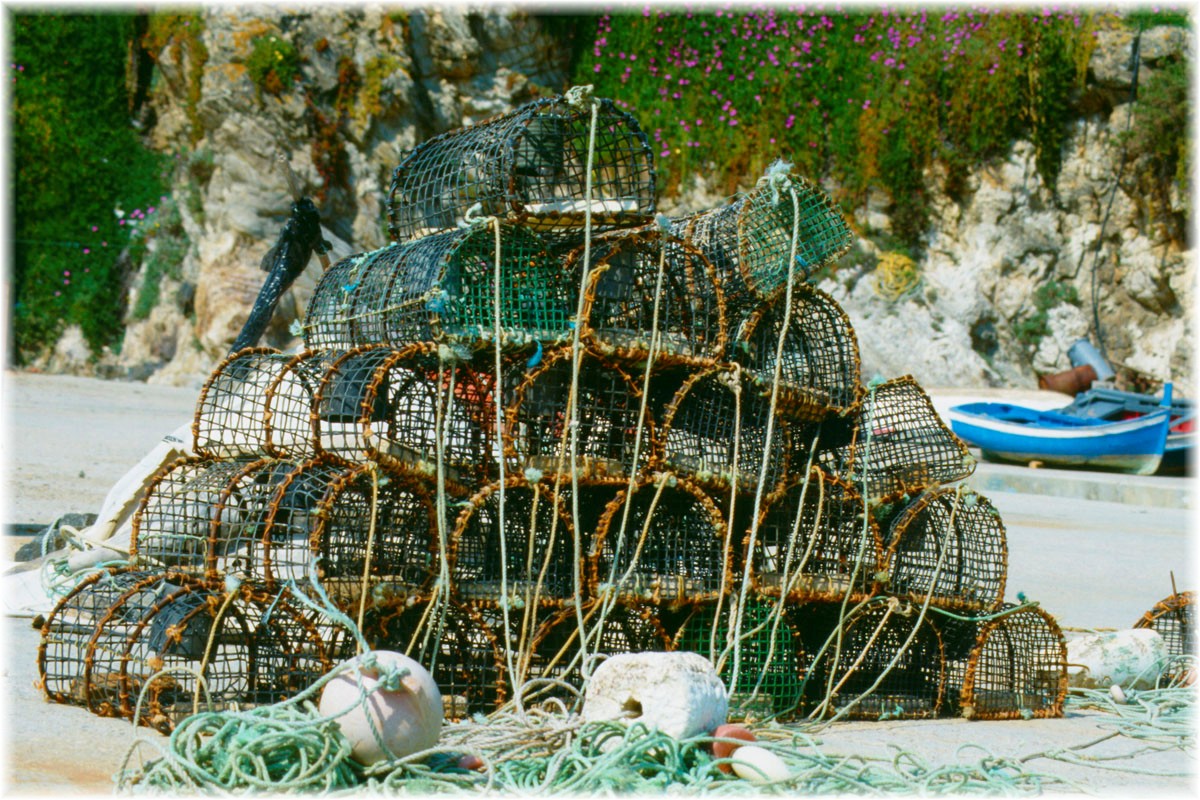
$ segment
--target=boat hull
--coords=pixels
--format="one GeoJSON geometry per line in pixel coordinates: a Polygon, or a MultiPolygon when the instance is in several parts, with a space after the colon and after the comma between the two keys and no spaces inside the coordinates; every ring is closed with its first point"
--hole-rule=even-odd
{"type": "Polygon", "coordinates": [[[1157,470],[1163,456],[1169,421],[1167,410],[1128,420],[1108,421],[1071,417],[1053,412],[1044,412],[998,403],[973,403],[951,408],[948,414],[953,432],[969,444],[979,448],[987,459],[1027,463],[1040,460],[1043,464],[1107,469],[1138,474],[1150,474],[1157,470]]]}

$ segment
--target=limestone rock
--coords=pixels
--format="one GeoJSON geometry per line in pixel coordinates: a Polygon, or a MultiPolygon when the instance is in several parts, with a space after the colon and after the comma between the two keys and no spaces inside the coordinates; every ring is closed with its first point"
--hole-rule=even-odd
{"type": "Polygon", "coordinates": [[[598,666],[586,685],[582,714],[584,721],[615,720],[636,721],[680,739],[710,732],[725,721],[729,705],[726,688],[710,662],[699,654],[687,652],[645,652],[613,655],[598,666]]]}

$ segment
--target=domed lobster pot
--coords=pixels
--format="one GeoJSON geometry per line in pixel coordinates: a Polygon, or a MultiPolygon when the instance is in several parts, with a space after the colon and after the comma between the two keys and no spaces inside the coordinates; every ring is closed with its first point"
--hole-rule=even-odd
{"type": "Polygon", "coordinates": [[[840,601],[849,593],[853,602],[865,598],[871,590],[880,564],[883,550],[875,520],[867,514],[862,498],[852,486],[830,476],[818,467],[813,467],[807,480],[794,479],[789,485],[764,500],[756,531],[747,531],[745,547],[752,561],[750,574],[753,588],[768,596],[782,596],[792,603],[817,600],[840,601]]]}
{"type": "Polygon", "coordinates": [[[778,361],[779,371],[776,407],[780,415],[801,422],[818,421],[834,413],[843,413],[857,402],[861,393],[859,349],[856,336],[849,318],[833,298],[816,288],[803,284],[794,288],[790,309],[782,295],[759,306],[742,321],[730,346],[731,358],[741,364],[763,394],[770,397],[778,361]],[[783,337],[782,354],[779,348],[783,337]]]}
{"type": "Polygon", "coordinates": [[[928,490],[907,506],[891,524],[887,557],[888,593],[920,603],[929,595],[936,607],[969,612],[990,611],[998,607],[1003,600],[1007,566],[1007,536],[1000,515],[988,499],[968,489],[943,488],[928,490]]]}
{"type": "MultiPolygon", "coordinates": [[[[530,482],[521,476],[512,476],[503,483],[490,483],[473,496],[459,515],[452,535],[450,560],[452,583],[456,597],[480,604],[500,604],[505,598],[528,605],[560,605],[567,600],[580,595],[574,577],[580,573],[575,564],[575,531],[568,508],[549,482],[530,482]]],[[[587,552],[591,546],[590,539],[579,544],[579,552],[587,552]]]]}
{"type": "Polygon", "coordinates": [[[801,177],[781,175],[776,183],[764,178],[750,191],[728,204],[697,214],[671,221],[671,231],[698,247],[716,268],[720,283],[725,292],[731,326],[735,327],[763,300],[772,299],[785,289],[789,270],[795,271],[794,286],[799,284],[847,251],[852,241],[852,234],[843,216],[826,194],[801,177]]]}
{"type": "Polygon", "coordinates": [[[1061,717],[1067,689],[1066,646],[1062,631],[1051,616],[1037,606],[1029,606],[998,617],[982,625],[967,664],[959,698],[962,716],[976,719],[1004,719],[1061,717]]]}
{"type": "MultiPolygon", "coordinates": [[[[724,355],[726,338],[724,302],[711,264],[690,244],[651,227],[636,230],[609,233],[593,241],[584,289],[582,338],[595,353],[624,362],[644,363],[653,353],[654,365],[684,364],[704,366],[713,364],[724,355]]],[[[566,268],[577,284],[583,281],[582,271],[584,250],[581,246],[568,256],[566,268]]]]}
{"type": "Polygon", "coordinates": [[[568,337],[576,303],[571,283],[562,279],[557,263],[547,255],[543,241],[535,234],[521,227],[501,226],[498,233],[488,225],[448,230],[341,260],[323,275],[308,305],[305,323],[305,341],[308,347],[347,350],[364,345],[383,344],[398,348],[422,342],[433,341],[475,346],[490,345],[499,336],[503,349],[518,349],[535,342],[551,343],[568,337]]]}
{"type": "Polygon", "coordinates": [[[1194,594],[1188,591],[1174,593],[1161,601],[1143,615],[1133,627],[1153,629],[1163,637],[1166,647],[1168,656],[1188,656],[1195,653],[1193,611],[1194,594]]]}
{"type": "Polygon", "coordinates": [[[141,702],[139,721],[165,732],[196,710],[216,710],[277,702],[300,692],[332,666],[317,631],[295,609],[289,596],[256,591],[245,583],[231,595],[205,587],[201,582],[180,573],[135,571],[122,573],[96,573],[58,603],[47,619],[39,652],[39,668],[47,696],[53,701],[81,705],[100,715],[133,718],[141,702]],[[204,676],[204,687],[197,686],[194,670],[204,676]]]}
{"type": "Polygon", "coordinates": [[[593,228],[644,223],[654,215],[655,175],[648,140],[633,116],[617,109],[610,99],[598,99],[593,137],[591,103],[571,104],[564,96],[537,100],[506,114],[433,137],[414,148],[394,170],[388,198],[389,231],[393,239],[402,243],[432,230],[454,228],[473,214],[542,229],[585,226],[589,214],[593,228]],[[591,165],[591,195],[587,194],[589,160],[591,165]]]}
{"type": "Polygon", "coordinates": [[[692,373],[681,386],[665,409],[660,433],[664,465],[710,491],[753,490],[758,484],[766,460],[764,483],[766,492],[774,491],[787,476],[790,448],[790,428],[785,420],[776,417],[768,443],[769,402],[748,383],[740,370],[718,367],[692,373]]]}
{"type": "Polygon", "coordinates": [[[531,468],[570,485],[573,478],[584,483],[628,480],[629,475],[650,465],[654,454],[654,424],[647,412],[638,431],[642,391],[626,372],[612,363],[581,350],[577,376],[577,392],[572,403],[574,365],[570,348],[562,348],[547,355],[541,365],[530,371],[517,389],[506,416],[506,454],[511,471],[518,472],[531,468]],[[579,423],[573,432],[569,426],[574,419],[579,423]]]}
{"type": "Polygon", "coordinates": [[[888,381],[868,390],[854,413],[852,430],[844,443],[822,454],[821,463],[840,477],[854,482],[867,500],[896,497],[903,494],[916,495],[925,488],[953,482],[967,477],[974,471],[974,461],[963,442],[943,423],[928,396],[910,375],[888,381]]]}
{"type": "Polygon", "coordinates": [[[769,717],[782,720],[796,717],[802,711],[801,702],[802,680],[808,661],[800,634],[800,621],[803,607],[748,595],[744,609],[738,612],[736,592],[723,601],[708,601],[695,608],[680,627],[674,638],[674,650],[700,653],[711,661],[730,690],[730,715],[737,718],[758,719],[769,717]]]}
{"type": "MultiPolygon", "coordinates": [[[[363,348],[346,354],[333,364],[320,385],[315,402],[315,433],[319,449],[349,464],[373,460],[394,469],[435,477],[440,457],[447,482],[472,485],[494,474],[499,451],[493,359],[462,360],[451,350],[428,343],[395,350],[383,347],[363,348]]],[[[502,405],[518,383],[525,378],[524,359],[517,362],[507,359],[501,369],[502,405]]]]}
{"type": "Polygon", "coordinates": [[[469,605],[450,599],[432,600],[426,595],[375,600],[366,606],[363,621],[363,635],[373,649],[406,653],[429,669],[442,694],[445,714],[450,719],[461,719],[476,713],[487,714],[497,709],[506,699],[506,665],[501,643],[481,614],[469,605]]]}
{"type": "Polygon", "coordinates": [[[712,499],[692,482],[667,473],[640,478],[631,490],[623,490],[608,505],[596,528],[594,558],[589,568],[593,593],[599,597],[614,596],[629,603],[641,601],[679,606],[715,598],[730,587],[730,548],[726,548],[727,528],[725,518],[712,499]]]}
{"type": "Polygon", "coordinates": [[[806,687],[806,698],[825,717],[844,711],[848,719],[904,719],[937,717],[944,698],[946,667],[942,642],[938,631],[929,618],[920,616],[918,608],[891,599],[864,606],[840,620],[841,603],[812,604],[804,609],[804,632],[806,648],[815,654],[806,687]]]}

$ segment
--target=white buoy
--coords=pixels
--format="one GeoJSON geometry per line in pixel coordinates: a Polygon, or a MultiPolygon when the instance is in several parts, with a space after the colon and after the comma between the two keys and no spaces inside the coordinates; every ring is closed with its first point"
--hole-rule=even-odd
{"type": "Polygon", "coordinates": [[[726,688],[708,659],[692,652],[646,652],[616,654],[597,667],[587,682],[581,715],[585,721],[622,720],[641,723],[680,739],[710,732],[725,721],[728,705],[726,688]]]}
{"type": "Polygon", "coordinates": [[[442,696],[434,679],[422,665],[405,655],[389,651],[369,651],[338,666],[339,675],[328,682],[322,692],[318,707],[322,716],[335,717],[340,729],[353,746],[352,756],[362,764],[369,765],[392,758],[399,758],[433,747],[438,741],[443,720],[442,696]],[[388,677],[396,669],[404,673],[395,687],[389,686],[388,677]]]}
{"type": "Polygon", "coordinates": [[[1067,642],[1067,672],[1069,685],[1081,688],[1107,688],[1112,685],[1120,685],[1126,688],[1152,688],[1158,672],[1167,657],[1166,645],[1160,634],[1149,627],[1085,635],[1067,642]]]}
{"type": "Polygon", "coordinates": [[[758,745],[748,744],[737,748],[730,757],[730,764],[735,774],[744,779],[756,783],[767,783],[784,780],[792,776],[784,761],[774,753],[758,745]]]}

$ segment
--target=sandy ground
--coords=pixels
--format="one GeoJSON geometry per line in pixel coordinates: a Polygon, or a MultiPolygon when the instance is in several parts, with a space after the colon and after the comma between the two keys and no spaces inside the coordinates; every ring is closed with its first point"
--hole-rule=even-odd
{"type": "MultiPolygon", "coordinates": [[[[1173,497],[1190,497],[1190,484],[1182,479],[1147,479],[1163,501],[1116,502],[1067,496],[1081,487],[1094,496],[1124,497],[1118,490],[1137,488],[1137,481],[1122,477],[1088,483],[1088,476],[1043,473],[1045,493],[1005,491],[1005,469],[983,465],[972,480],[989,480],[1000,489],[986,492],[1001,513],[1009,535],[1009,600],[1019,591],[1038,601],[1065,626],[1077,628],[1125,628],[1170,591],[1169,575],[1173,570],[1180,589],[1194,589],[1191,555],[1192,511],[1173,497]]],[[[0,386],[6,421],[3,451],[7,492],[2,523],[46,524],[66,511],[97,512],[112,484],[165,436],[190,420],[199,390],[8,372],[0,386]]],[[[79,708],[47,704],[35,688],[38,635],[25,619],[10,616],[2,621],[7,652],[0,684],[8,725],[9,768],[5,790],[20,794],[111,794],[111,778],[136,735],[129,722],[99,718],[79,708]]],[[[1111,720],[1089,713],[1074,713],[1063,719],[1007,722],[937,721],[839,724],[819,736],[828,752],[858,753],[890,758],[893,745],[910,748],[935,764],[958,761],[962,744],[976,743],[997,755],[1023,757],[1051,748],[1076,746],[1106,734],[1111,720]]],[[[1030,766],[1078,782],[1081,787],[1110,797],[1192,796],[1196,788],[1190,777],[1161,777],[1162,771],[1195,775],[1194,753],[1175,751],[1119,762],[1153,774],[1072,767],[1038,758],[1030,766]]],[[[9,536],[2,558],[23,540],[9,536]]]]}

